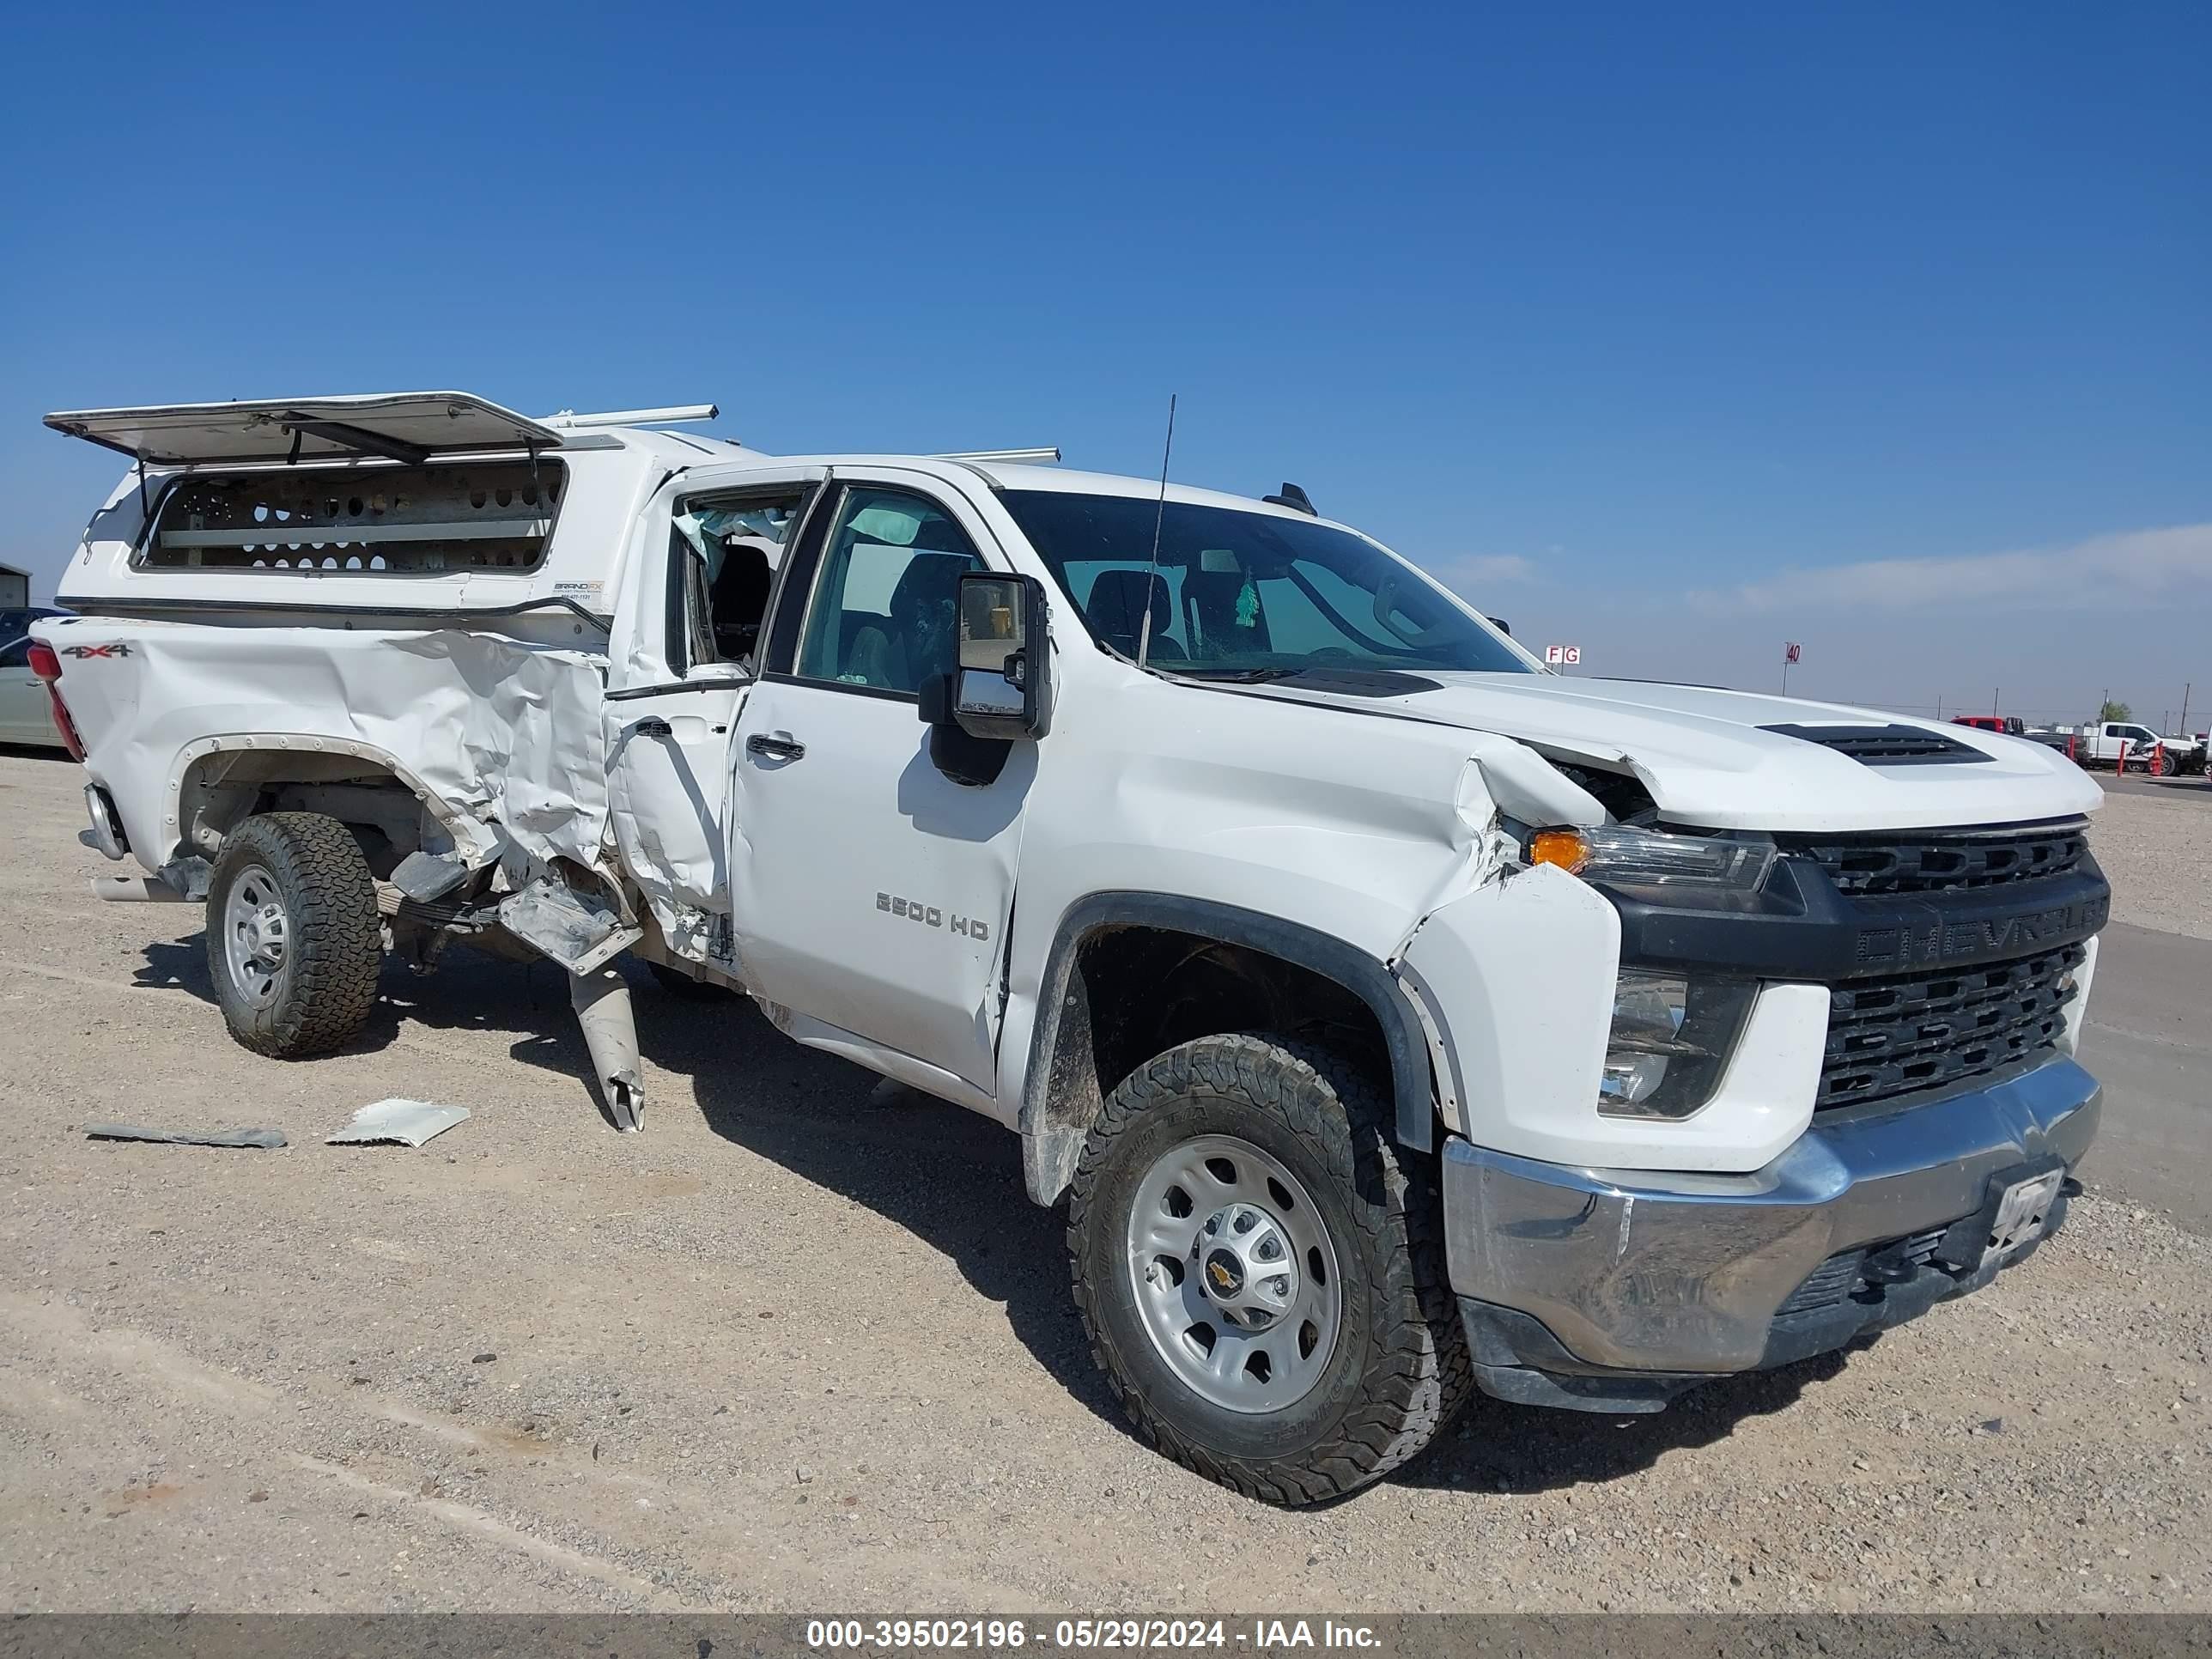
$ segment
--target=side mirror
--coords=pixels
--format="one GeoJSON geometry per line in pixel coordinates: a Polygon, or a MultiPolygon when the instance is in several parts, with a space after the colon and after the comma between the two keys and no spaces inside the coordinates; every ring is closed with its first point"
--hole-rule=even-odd
{"type": "Polygon", "coordinates": [[[1501,632],[1510,637],[1511,634],[1510,624],[1505,619],[1493,616],[1486,618],[1501,632]]]}
{"type": "Polygon", "coordinates": [[[1043,583],[1032,577],[972,572],[962,576],[958,591],[957,657],[949,691],[951,721],[973,738],[1001,740],[1042,737],[1048,731],[1051,702],[1050,660],[1043,583]]]}

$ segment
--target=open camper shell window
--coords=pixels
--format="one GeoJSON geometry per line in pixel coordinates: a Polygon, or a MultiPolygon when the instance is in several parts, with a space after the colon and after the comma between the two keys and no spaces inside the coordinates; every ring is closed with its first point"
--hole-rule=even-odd
{"type": "Polygon", "coordinates": [[[327,572],[429,575],[471,572],[529,574],[540,568],[568,483],[562,462],[542,456],[533,460],[465,459],[419,465],[303,466],[188,473],[169,483],[133,560],[138,568],[327,572]]]}

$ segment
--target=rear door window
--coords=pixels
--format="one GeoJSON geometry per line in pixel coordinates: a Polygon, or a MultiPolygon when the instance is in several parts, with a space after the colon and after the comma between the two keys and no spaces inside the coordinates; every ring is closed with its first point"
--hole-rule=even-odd
{"type": "Polygon", "coordinates": [[[672,665],[680,674],[707,663],[748,661],[755,656],[776,568],[805,507],[808,490],[797,489],[774,492],[726,492],[679,498],[672,514],[667,653],[672,665]]]}

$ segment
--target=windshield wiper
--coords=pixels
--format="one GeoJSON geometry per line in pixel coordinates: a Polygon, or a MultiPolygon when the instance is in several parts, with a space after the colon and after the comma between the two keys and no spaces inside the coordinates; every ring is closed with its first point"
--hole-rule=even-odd
{"type": "Polygon", "coordinates": [[[1171,671],[1183,677],[1237,683],[1253,684],[1271,682],[1310,672],[1311,665],[1255,667],[1241,669],[1210,669],[1178,666],[1171,671]]]}

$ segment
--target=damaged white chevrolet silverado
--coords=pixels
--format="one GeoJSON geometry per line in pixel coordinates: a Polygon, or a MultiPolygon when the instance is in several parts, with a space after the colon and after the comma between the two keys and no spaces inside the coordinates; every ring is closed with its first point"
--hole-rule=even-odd
{"type": "Polygon", "coordinates": [[[1827,1352],[1988,1282],[2060,1224],[2100,1102],[2074,1054],[2109,896],[2083,834],[2100,791],[2062,756],[2006,735],[1718,690],[1557,678],[1416,568],[1286,490],[1264,502],[985,456],[778,458],[652,428],[653,413],[532,419],[458,392],[62,413],[48,423],[137,458],[86,532],[33,656],[86,772],[91,843],[150,872],[95,881],[108,896],[204,901],[210,972],[232,1033],[263,1054],[307,1056],[346,1044],[369,1012],[386,949],[427,969],[449,942],[550,957],[568,969],[609,1115],[635,1128],[644,1099],[621,952],[674,986],[747,993],[788,1036],[994,1117],[1020,1135],[1030,1196],[1066,1209],[1076,1303],[1123,1407],[1159,1449],[1207,1477],[1281,1504],[1340,1495],[1415,1455],[1468,1393],[1604,1413],[1652,1412],[1699,1381],[1827,1352]]]}

